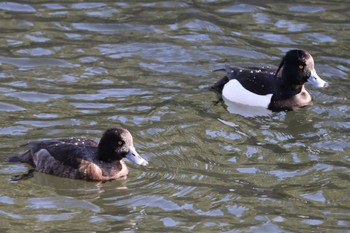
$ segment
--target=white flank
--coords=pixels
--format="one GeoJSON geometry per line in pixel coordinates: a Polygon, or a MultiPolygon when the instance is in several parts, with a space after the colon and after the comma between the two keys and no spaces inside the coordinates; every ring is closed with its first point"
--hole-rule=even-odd
{"type": "Polygon", "coordinates": [[[262,95],[260,95],[250,92],[243,87],[237,80],[233,79],[232,78],[224,87],[222,93],[223,97],[232,102],[234,102],[246,105],[261,107],[267,108],[271,100],[272,94],[262,95]]]}

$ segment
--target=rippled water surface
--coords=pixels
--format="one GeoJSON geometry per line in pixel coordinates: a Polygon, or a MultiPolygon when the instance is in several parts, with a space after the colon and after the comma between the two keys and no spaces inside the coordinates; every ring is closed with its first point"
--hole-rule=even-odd
{"type": "Polygon", "coordinates": [[[350,21],[350,1],[161,1],[157,2],[145,1],[53,1],[0,1],[0,123],[0,232],[195,232],[345,232],[350,230],[350,162],[349,121],[350,21]],[[140,168],[128,163],[130,174],[127,180],[99,183],[71,180],[38,173],[32,178],[15,182],[11,177],[25,172],[30,168],[23,164],[12,164],[4,162],[8,156],[25,150],[20,146],[30,140],[76,136],[83,136],[98,140],[104,130],[117,125],[128,128],[133,133],[137,151],[150,161],[149,168],[140,168]],[[233,112],[208,87],[223,76],[210,71],[229,63],[240,65],[277,65],[285,52],[292,48],[307,49],[313,56],[318,74],[331,85],[329,89],[318,89],[306,85],[315,100],[313,105],[295,112],[258,114],[259,109],[249,109],[250,115],[233,112]]]}

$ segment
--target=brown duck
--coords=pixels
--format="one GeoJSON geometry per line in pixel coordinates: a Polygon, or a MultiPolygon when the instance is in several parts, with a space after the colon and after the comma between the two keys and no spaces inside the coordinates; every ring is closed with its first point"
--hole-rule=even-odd
{"type": "Polygon", "coordinates": [[[105,131],[99,143],[89,139],[81,138],[74,138],[36,141],[32,141],[27,144],[30,148],[26,153],[13,156],[8,159],[9,162],[20,162],[27,163],[34,167],[37,171],[57,176],[75,179],[81,179],[95,181],[106,181],[116,179],[125,178],[128,174],[128,169],[125,163],[122,159],[126,158],[139,165],[145,166],[149,163],[137,153],[134,147],[132,136],[128,130],[121,128],[112,128],[105,131]]]}

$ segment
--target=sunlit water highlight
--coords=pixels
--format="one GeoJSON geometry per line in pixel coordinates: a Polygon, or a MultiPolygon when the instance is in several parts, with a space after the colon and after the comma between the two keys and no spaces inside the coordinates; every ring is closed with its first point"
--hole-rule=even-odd
{"type": "Polygon", "coordinates": [[[151,162],[149,168],[140,168],[128,163],[130,174],[127,180],[104,183],[96,183],[65,179],[37,173],[29,180],[11,181],[11,177],[28,171],[27,165],[2,162],[0,166],[0,232],[189,232],[316,232],[348,231],[350,225],[349,136],[349,36],[350,3],[346,1],[297,2],[293,1],[237,2],[210,1],[106,2],[36,1],[32,2],[0,2],[1,33],[0,78],[0,143],[2,160],[25,149],[20,146],[30,140],[76,136],[83,136],[97,140],[105,129],[117,125],[128,128],[134,136],[135,148],[151,162]],[[237,108],[218,101],[220,96],[207,89],[222,76],[211,71],[228,63],[239,65],[277,65],[284,53],[292,48],[306,49],[313,55],[318,74],[332,85],[327,89],[318,89],[306,85],[314,99],[314,105],[295,112],[258,114],[258,109],[249,109],[249,115],[236,113],[237,108]]]}

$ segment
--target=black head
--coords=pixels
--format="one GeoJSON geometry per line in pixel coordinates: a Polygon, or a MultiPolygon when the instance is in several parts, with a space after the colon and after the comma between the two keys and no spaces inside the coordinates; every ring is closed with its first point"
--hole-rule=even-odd
{"type": "Polygon", "coordinates": [[[298,86],[302,85],[308,81],[316,86],[321,87],[325,87],[329,85],[320,78],[317,74],[315,70],[313,56],[312,58],[311,54],[304,50],[289,50],[283,58],[276,72],[276,77],[278,73],[282,68],[282,78],[285,84],[293,86],[298,86]]]}
{"type": "Polygon", "coordinates": [[[112,128],[105,131],[98,145],[99,159],[106,162],[109,162],[123,159],[129,151],[130,146],[133,145],[133,140],[131,134],[126,129],[120,128],[112,128]]]}
{"type": "Polygon", "coordinates": [[[111,162],[125,158],[125,157],[137,164],[142,165],[148,165],[147,161],[142,158],[136,151],[133,144],[133,139],[131,133],[127,130],[123,128],[112,128],[105,131],[99,143],[98,148],[98,155],[100,160],[106,162],[111,162]]]}

